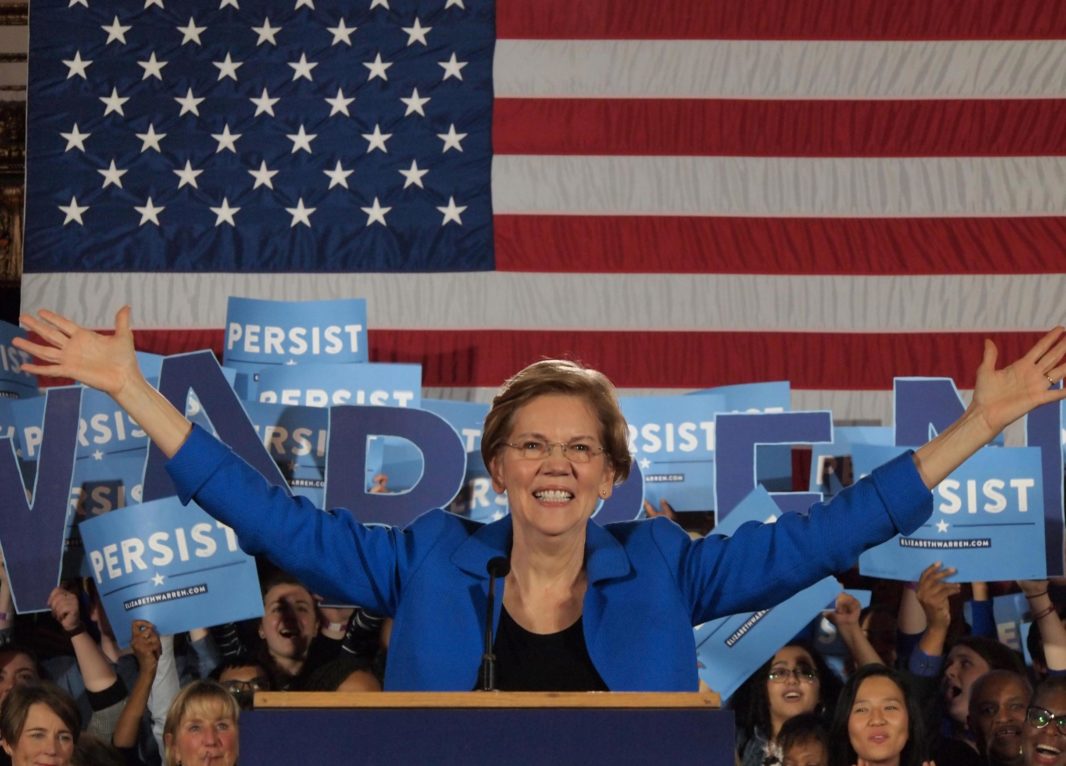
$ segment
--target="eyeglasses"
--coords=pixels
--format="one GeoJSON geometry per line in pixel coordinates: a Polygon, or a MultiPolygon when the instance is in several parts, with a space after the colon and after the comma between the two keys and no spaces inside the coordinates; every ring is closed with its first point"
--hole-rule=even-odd
{"type": "Polygon", "coordinates": [[[1026,712],[1026,718],[1029,724],[1038,729],[1046,728],[1049,724],[1054,723],[1057,728],[1059,734],[1066,735],[1066,714],[1057,716],[1050,711],[1036,706],[1029,706],[1026,712]]]}
{"type": "Polygon", "coordinates": [[[229,680],[222,683],[226,690],[235,696],[239,696],[243,694],[252,694],[257,691],[268,690],[269,684],[265,679],[259,678],[247,681],[235,680],[229,680]]]}
{"type": "Polygon", "coordinates": [[[550,456],[555,446],[559,447],[562,455],[574,464],[585,464],[590,462],[593,457],[604,453],[604,448],[585,442],[564,443],[560,442],[553,443],[535,439],[526,439],[519,443],[504,443],[504,445],[518,450],[522,458],[528,460],[543,460],[550,456]]]}
{"type": "Polygon", "coordinates": [[[805,666],[800,666],[794,669],[782,668],[776,668],[771,670],[768,675],[768,679],[772,682],[777,683],[786,683],[790,677],[794,678],[799,682],[814,683],[817,679],[817,675],[813,668],[805,666]]]}

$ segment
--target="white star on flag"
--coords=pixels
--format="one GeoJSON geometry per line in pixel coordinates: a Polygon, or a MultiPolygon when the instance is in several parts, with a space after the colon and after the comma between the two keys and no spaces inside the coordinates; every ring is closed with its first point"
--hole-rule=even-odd
{"type": "Polygon", "coordinates": [[[249,99],[256,107],[256,111],[254,115],[256,117],[263,113],[267,113],[271,116],[275,116],[273,106],[281,99],[277,97],[271,98],[265,86],[259,98],[254,97],[249,99]]]}
{"type": "Polygon", "coordinates": [[[230,6],[239,11],[239,5],[237,0],[221,0],[219,6],[219,11],[226,7],[230,6]]]}
{"type": "Polygon", "coordinates": [[[101,188],[106,188],[110,185],[114,185],[121,189],[122,187],[121,177],[128,172],[126,169],[117,169],[114,159],[112,159],[108,168],[104,169],[98,169],[98,172],[105,178],[101,188]]]}
{"type": "Polygon", "coordinates": [[[331,105],[330,117],[342,112],[346,116],[350,116],[348,109],[349,104],[355,101],[355,97],[345,97],[341,88],[338,88],[336,97],[330,98],[324,100],[331,105]]]}
{"type": "Polygon", "coordinates": [[[232,134],[229,129],[228,124],[224,124],[224,128],[222,134],[212,134],[212,137],[219,143],[215,153],[219,153],[226,149],[236,154],[235,142],[241,137],[241,134],[232,134]]]}
{"type": "Polygon", "coordinates": [[[289,62],[289,66],[293,68],[294,72],[293,77],[293,81],[303,78],[313,82],[311,71],[318,65],[317,62],[308,62],[306,58],[306,54],[302,52],[299,61],[295,62],[289,62]]]}
{"type": "Polygon", "coordinates": [[[448,133],[444,134],[437,134],[440,139],[444,142],[442,154],[453,148],[461,152],[463,151],[460,142],[467,137],[467,133],[457,133],[454,124],[450,124],[448,133]]]}
{"type": "Polygon", "coordinates": [[[268,42],[276,47],[277,43],[275,36],[277,32],[281,30],[281,27],[272,27],[268,17],[266,17],[261,27],[252,27],[252,30],[257,33],[258,37],[256,45],[258,46],[268,42]]]}
{"type": "Polygon", "coordinates": [[[429,46],[425,35],[432,30],[432,27],[422,27],[418,18],[416,16],[413,26],[401,28],[408,34],[407,47],[417,42],[425,46],[429,46]]]}
{"type": "Polygon", "coordinates": [[[286,208],[292,217],[290,228],[294,228],[297,224],[303,224],[310,228],[311,224],[309,218],[311,214],[315,212],[316,208],[309,208],[305,207],[301,196],[298,200],[297,208],[286,208]]]}
{"type": "Polygon", "coordinates": [[[388,80],[386,70],[393,65],[391,62],[384,62],[382,61],[380,52],[376,53],[374,61],[370,62],[363,62],[363,64],[369,71],[368,82],[376,77],[380,77],[384,82],[388,80]]]}
{"type": "Polygon", "coordinates": [[[441,225],[443,226],[453,221],[461,226],[462,224],[460,214],[466,210],[468,206],[457,206],[453,197],[450,196],[448,205],[443,207],[438,206],[437,208],[443,215],[443,220],[441,225]]]}
{"type": "Polygon", "coordinates": [[[86,71],[87,67],[93,63],[91,60],[85,60],[80,57],[80,50],[75,52],[75,57],[70,60],[63,60],[63,64],[68,67],[68,72],[67,79],[77,76],[81,77],[83,80],[87,79],[87,75],[86,71]]]}
{"type": "Polygon", "coordinates": [[[135,206],[135,210],[141,214],[140,226],[150,221],[157,226],[159,225],[158,214],[164,210],[165,206],[154,206],[150,195],[147,199],[145,206],[135,206]]]}
{"type": "Polygon", "coordinates": [[[161,81],[162,79],[162,68],[167,65],[167,61],[161,61],[157,60],[154,50],[150,55],[149,59],[136,62],[144,69],[143,80],[153,77],[161,81]]]}
{"type": "Polygon", "coordinates": [[[315,7],[313,1],[314,0],[296,0],[294,10],[297,10],[302,7],[306,7],[313,11],[315,7]]]}
{"type": "Polygon", "coordinates": [[[221,206],[209,208],[217,215],[215,226],[219,226],[223,223],[227,223],[232,226],[235,226],[234,216],[241,209],[238,207],[230,207],[227,198],[223,197],[221,206]]]}
{"type": "Polygon", "coordinates": [[[465,10],[465,6],[462,0],[448,0],[444,6],[445,10],[451,7],[457,7],[465,10]]]}
{"type": "Polygon", "coordinates": [[[154,129],[154,124],[150,122],[147,132],[143,133],[137,133],[136,135],[142,142],[141,154],[151,148],[158,152],[162,152],[160,141],[167,135],[164,133],[156,133],[154,129]]]}
{"type": "Polygon", "coordinates": [[[417,88],[413,88],[412,93],[410,97],[401,97],[400,99],[407,107],[404,116],[408,116],[415,113],[425,117],[423,106],[431,100],[430,97],[420,97],[417,88]]]}
{"type": "Polygon", "coordinates": [[[369,134],[361,134],[368,142],[367,154],[376,149],[380,149],[381,152],[387,153],[385,142],[392,137],[392,134],[385,134],[381,133],[379,124],[375,124],[373,133],[369,134]]]}
{"type": "Polygon", "coordinates": [[[336,45],[342,42],[351,47],[351,42],[350,35],[357,31],[358,27],[347,27],[343,16],[339,21],[337,26],[333,27],[327,27],[327,30],[333,34],[333,39],[331,45],[336,45]]]}
{"type": "Polygon", "coordinates": [[[458,61],[454,51],[448,61],[441,61],[437,63],[445,70],[441,81],[454,77],[461,81],[462,77],[461,70],[469,63],[464,61],[462,62],[458,61]]]}
{"type": "Polygon", "coordinates": [[[99,99],[105,106],[104,117],[113,112],[125,117],[124,112],[122,107],[125,102],[129,101],[129,97],[120,97],[117,93],[117,88],[113,87],[110,96],[106,97],[100,97],[99,99]]]}
{"type": "Polygon", "coordinates": [[[374,196],[372,207],[362,207],[361,210],[368,215],[367,226],[369,226],[375,222],[387,227],[385,219],[385,215],[391,211],[392,207],[382,207],[379,202],[378,197],[374,196]]]}
{"type": "Polygon", "coordinates": [[[126,44],[125,33],[133,27],[129,25],[122,25],[116,14],[111,25],[104,25],[100,28],[108,33],[107,44],[117,41],[124,45],[126,44]]]}
{"type": "Polygon", "coordinates": [[[182,106],[178,117],[183,116],[187,113],[191,113],[199,117],[198,105],[204,101],[204,97],[195,98],[190,86],[185,97],[176,97],[174,100],[182,106]]]}
{"type": "Polygon", "coordinates": [[[178,190],[187,184],[195,188],[199,188],[196,179],[204,170],[193,170],[190,160],[186,160],[185,165],[183,169],[176,169],[172,171],[179,176],[178,190]]]}
{"type": "Polygon", "coordinates": [[[65,214],[64,226],[73,221],[80,225],[84,225],[82,218],[82,214],[88,210],[90,206],[79,206],[76,200],[76,197],[72,196],[70,204],[66,206],[61,205],[57,207],[65,214]]]}
{"type": "Polygon", "coordinates": [[[89,137],[92,133],[84,133],[80,132],[77,123],[74,123],[72,131],[68,133],[61,132],[60,135],[68,141],[65,150],[66,152],[76,147],[83,152],[85,151],[84,140],[89,137]]]}
{"type": "Polygon", "coordinates": [[[272,178],[280,171],[274,170],[270,170],[267,166],[265,160],[262,160],[258,170],[248,170],[249,174],[256,180],[252,190],[259,188],[262,185],[267,187],[273,190],[272,178]]]}
{"type": "Polygon", "coordinates": [[[406,170],[401,169],[398,172],[406,178],[403,188],[405,189],[412,185],[416,185],[420,188],[425,188],[422,182],[422,177],[428,173],[428,169],[419,169],[416,160],[412,159],[410,168],[406,170]]]}
{"type": "Polygon", "coordinates": [[[331,170],[328,169],[323,171],[331,180],[328,188],[331,189],[338,185],[348,188],[347,178],[355,171],[347,170],[342,167],[340,160],[337,160],[335,167],[331,170]]]}
{"type": "Polygon", "coordinates": [[[227,52],[224,60],[212,62],[214,66],[218,68],[219,72],[217,80],[220,81],[225,78],[230,78],[235,82],[238,80],[236,71],[244,63],[239,61],[236,62],[232,60],[230,52],[227,52]]]}
{"type": "Polygon", "coordinates": [[[184,27],[175,27],[178,31],[182,32],[183,36],[182,45],[192,42],[198,45],[202,45],[200,37],[200,33],[206,30],[207,26],[197,26],[191,15],[188,24],[184,27]]]}
{"type": "Polygon", "coordinates": [[[302,149],[312,154],[310,143],[317,137],[317,134],[306,134],[303,124],[300,124],[298,134],[287,134],[287,138],[294,143],[291,153],[293,154],[302,149]]]}
{"type": "Polygon", "coordinates": [[[371,11],[376,7],[381,7],[389,10],[390,8],[388,0],[371,0],[370,9],[371,11]]]}

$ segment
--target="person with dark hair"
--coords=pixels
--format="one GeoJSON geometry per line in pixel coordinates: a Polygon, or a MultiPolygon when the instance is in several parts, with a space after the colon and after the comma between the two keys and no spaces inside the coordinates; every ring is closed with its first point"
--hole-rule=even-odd
{"type": "Polygon", "coordinates": [[[968,724],[974,735],[978,751],[990,766],[1021,766],[1023,760],[1021,752],[1021,737],[1029,699],[1032,695],[1032,688],[1024,675],[1008,670],[993,670],[978,678],[972,685],[970,692],[968,724]]]}
{"type": "Polygon", "coordinates": [[[321,595],[396,618],[385,682],[388,689],[467,690],[479,686],[488,585],[500,578],[502,589],[488,627],[495,627],[497,688],[516,690],[694,690],[698,687],[692,626],[719,616],[772,606],[825,576],[849,568],[864,549],[920,527],[932,512],[931,489],[1005,427],[1035,407],[1066,398],[1066,392],[1050,387],[1066,373],[1066,329],[1054,328],[1013,364],[997,370],[997,347],[987,340],[971,403],[960,419],[915,452],[902,455],[806,514],[783,514],[775,524],[745,524],[729,539],[714,534],[694,541],[676,525],[662,518],[600,526],[591,521],[596,509],[630,473],[628,430],[612,384],[603,374],[562,359],[534,362],[504,383],[484,421],[481,451],[495,491],[507,494],[509,514],[484,526],[432,508],[402,530],[362,524],[344,508],[323,513],[305,500],[271,486],[226,446],[193,424],[143,377],[136,360],[129,306],[118,311],[113,335],[97,334],[47,310],[21,320],[40,342],[18,337],[12,343],[42,361],[21,366],[27,373],[71,378],[106,392],[136,421],[169,460],[167,468],[183,501],[194,500],[211,515],[234,529],[245,552],[266,555],[321,595]],[[507,573],[490,562],[508,560],[507,573]]]}
{"type": "Polygon", "coordinates": [[[778,650],[773,657],[751,676],[734,699],[738,725],[737,750],[739,761],[746,766],[760,766],[765,763],[779,763],[783,755],[778,736],[785,723],[797,715],[812,713],[820,716],[832,709],[841,685],[820,654],[805,642],[793,642],[778,650]]]}
{"type": "Polygon", "coordinates": [[[213,669],[210,679],[215,680],[234,696],[242,710],[249,710],[253,708],[255,691],[268,691],[272,688],[268,666],[249,655],[239,655],[225,660],[213,669]]]}
{"type": "Polygon", "coordinates": [[[1026,713],[1026,720],[1022,735],[1022,752],[1025,766],[1066,766],[1066,676],[1050,676],[1038,685],[1026,713]]]}
{"type": "Polygon", "coordinates": [[[777,738],[782,754],[783,766],[828,766],[829,752],[828,732],[823,717],[813,713],[804,713],[791,718],[782,725],[777,738]]]}
{"type": "Polygon", "coordinates": [[[14,644],[9,644],[0,649],[0,702],[2,702],[12,688],[17,685],[40,681],[42,677],[36,655],[27,647],[14,644]]]}
{"type": "Polygon", "coordinates": [[[855,766],[861,764],[884,766],[923,766],[927,759],[925,730],[919,705],[904,675],[883,665],[867,665],[858,669],[847,681],[838,702],[830,730],[831,753],[829,766],[855,766]]]}
{"type": "Polygon", "coordinates": [[[48,682],[38,682],[16,686],[8,694],[0,707],[0,734],[3,750],[10,756],[13,766],[34,766],[45,763],[55,766],[70,766],[81,728],[80,715],[73,699],[55,685],[48,682]]]}

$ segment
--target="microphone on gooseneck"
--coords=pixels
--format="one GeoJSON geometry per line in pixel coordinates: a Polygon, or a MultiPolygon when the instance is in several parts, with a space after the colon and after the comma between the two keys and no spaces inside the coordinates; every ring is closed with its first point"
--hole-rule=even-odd
{"type": "Polygon", "coordinates": [[[495,689],[496,658],[493,649],[493,639],[492,630],[493,624],[496,580],[507,575],[510,569],[510,563],[507,557],[500,556],[490,560],[487,565],[487,570],[489,577],[486,620],[484,638],[484,649],[480,674],[480,690],[485,691],[491,691],[495,689]]]}

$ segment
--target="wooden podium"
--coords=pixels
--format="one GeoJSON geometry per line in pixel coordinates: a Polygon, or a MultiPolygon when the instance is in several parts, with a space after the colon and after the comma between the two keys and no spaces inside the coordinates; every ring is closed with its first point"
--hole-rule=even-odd
{"type": "Polygon", "coordinates": [[[732,711],[720,711],[717,695],[689,693],[596,693],[466,692],[302,693],[260,692],[255,695],[255,710],[240,715],[240,762],[257,766],[319,763],[403,766],[494,764],[510,766],[537,766],[701,763],[713,766],[734,766],[734,723],[732,711]]]}

